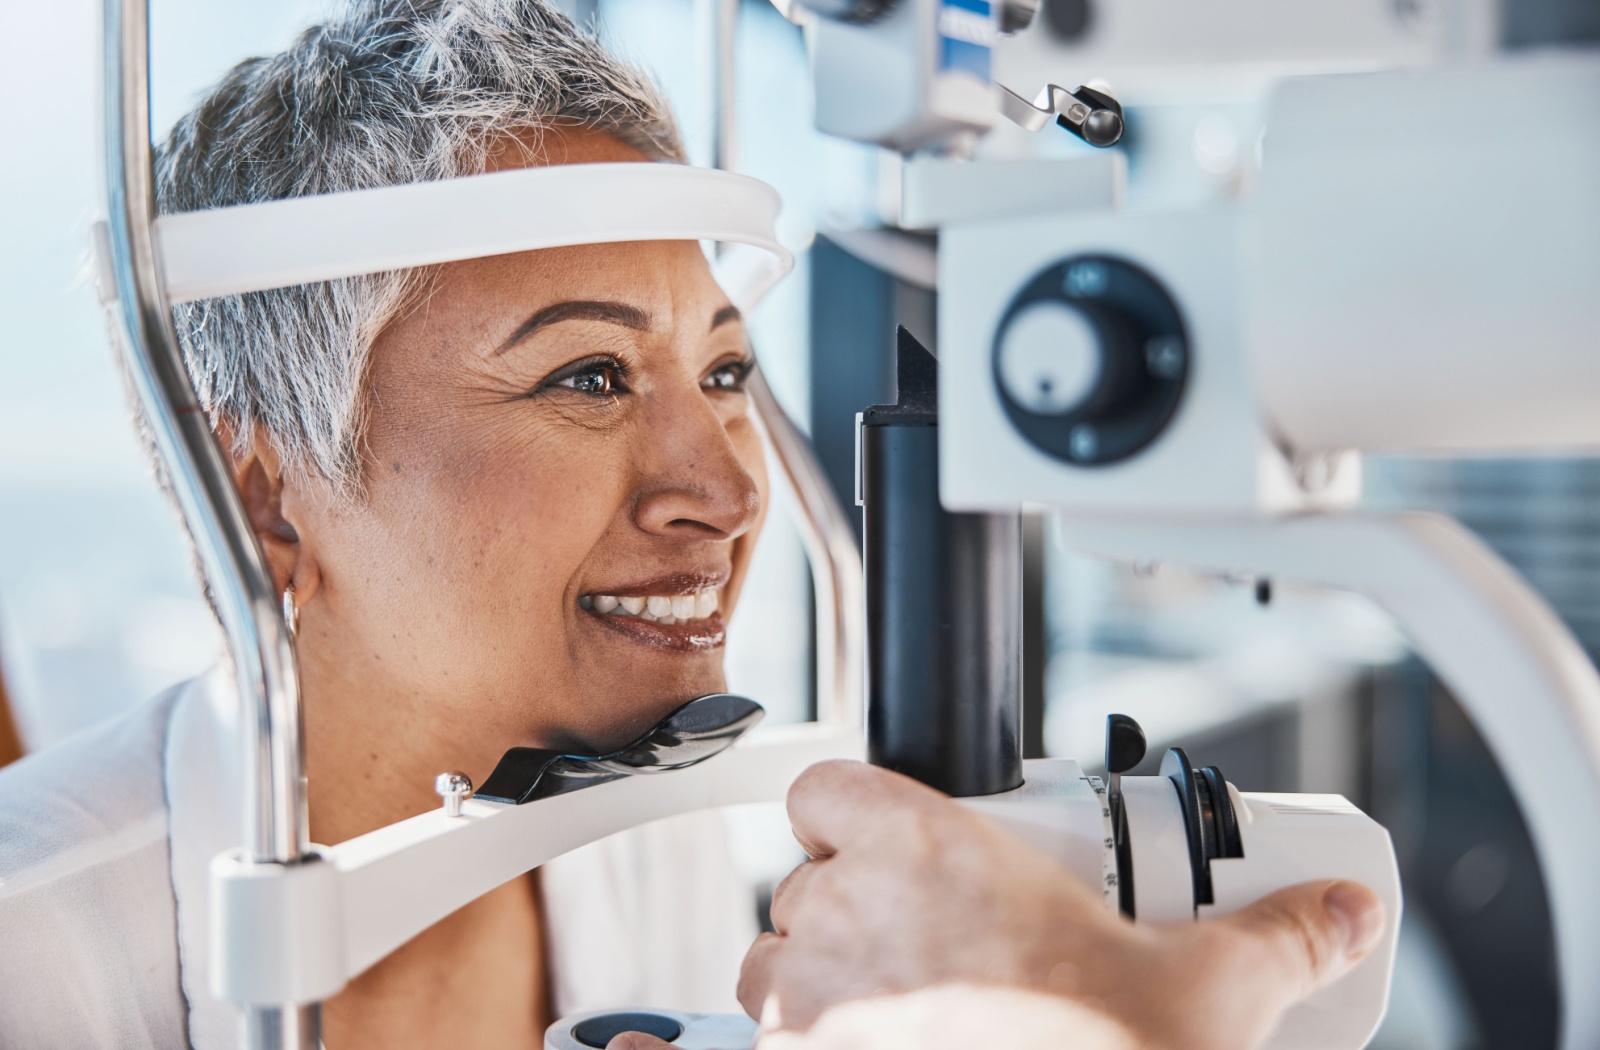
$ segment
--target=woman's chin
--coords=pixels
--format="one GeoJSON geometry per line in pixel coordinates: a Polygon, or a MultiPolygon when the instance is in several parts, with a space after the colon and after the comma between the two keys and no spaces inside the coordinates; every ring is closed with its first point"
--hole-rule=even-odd
{"type": "Polygon", "coordinates": [[[549,740],[542,746],[576,746],[581,739],[589,753],[604,753],[637,739],[682,705],[703,696],[725,691],[724,652],[727,625],[719,611],[697,620],[664,623],[637,616],[618,616],[585,610],[580,613],[571,648],[580,658],[576,693],[584,698],[582,707],[566,725],[571,738],[558,745],[549,740]]]}
{"type": "Polygon", "coordinates": [[[583,691],[596,703],[552,737],[547,734],[539,746],[568,750],[573,753],[600,755],[620,749],[644,736],[680,707],[698,698],[725,691],[725,680],[718,650],[713,650],[699,667],[681,667],[673,674],[652,673],[643,667],[633,674],[620,674],[603,683],[595,683],[583,691]]]}

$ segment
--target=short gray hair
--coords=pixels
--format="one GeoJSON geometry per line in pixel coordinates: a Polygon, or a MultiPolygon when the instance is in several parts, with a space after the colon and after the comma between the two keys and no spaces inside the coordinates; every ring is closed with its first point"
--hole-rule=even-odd
{"type": "MultiPolygon", "coordinates": [[[[553,127],[584,127],[609,133],[654,159],[683,162],[683,148],[669,107],[647,76],[616,58],[544,0],[350,0],[335,17],[304,32],[284,53],[239,63],[175,128],[156,156],[157,210],[167,213],[453,177],[483,171],[488,150],[508,136],[534,136],[553,127]]],[[[323,476],[345,496],[360,490],[365,402],[363,382],[371,346],[384,327],[420,292],[424,271],[400,271],[207,300],[174,307],[174,319],[190,375],[206,411],[232,428],[240,452],[258,428],[267,433],[290,470],[323,476]]]]}

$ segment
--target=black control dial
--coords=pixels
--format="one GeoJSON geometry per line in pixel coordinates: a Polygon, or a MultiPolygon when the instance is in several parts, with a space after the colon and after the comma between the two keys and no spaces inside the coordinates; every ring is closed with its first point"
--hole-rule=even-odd
{"type": "Polygon", "coordinates": [[[1033,277],[1010,303],[996,331],[992,347],[993,377],[1011,423],[1033,444],[1054,457],[1085,467],[1111,464],[1135,455],[1158,437],[1177,412],[1190,372],[1189,342],[1176,304],[1154,276],[1132,263],[1111,256],[1083,255],[1058,262],[1033,277]]]}

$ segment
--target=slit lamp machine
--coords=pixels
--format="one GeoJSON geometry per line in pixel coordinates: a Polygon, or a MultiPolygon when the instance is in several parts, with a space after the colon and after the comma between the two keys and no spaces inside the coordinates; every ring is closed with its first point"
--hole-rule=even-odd
{"type": "MultiPolygon", "coordinates": [[[[987,160],[977,146],[1001,124],[1111,147],[1125,130],[1121,104],[1105,86],[1044,87],[1031,100],[998,82],[997,55],[1026,38],[1034,4],[1017,0],[793,0],[778,7],[806,28],[819,130],[901,154],[900,227],[937,231],[938,358],[901,332],[895,403],[862,408],[857,434],[865,552],[803,439],[756,373],[750,390],[771,452],[793,492],[817,590],[818,721],[759,728],[760,705],[728,694],[692,700],[632,745],[605,756],[512,748],[483,786],[442,772],[440,808],[329,848],[309,843],[296,661],[264,560],[182,362],[169,311],[176,302],[480,256],[581,243],[666,239],[718,242],[717,275],[736,304],[752,305],[793,263],[773,231],[780,201],[766,185],[728,171],[645,164],[556,166],[159,217],[153,212],[146,0],[105,0],[104,219],[95,229],[100,279],[136,389],[222,617],[248,726],[249,839],[212,865],[213,993],[242,1006],[250,1048],[318,1047],[320,1001],[444,915],[549,859],[611,833],[691,809],[780,800],[802,768],[829,757],[865,757],[946,790],[1030,839],[1135,921],[1204,921],[1294,882],[1335,876],[1363,881],[1385,901],[1389,926],[1380,947],[1348,976],[1290,1012],[1269,1045],[1314,1050],[1365,1046],[1385,1011],[1402,900],[1387,832],[1339,796],[1249,794],[1174,747],[1154,777],[1125,776],[1146,750],[1139,726],[1117,715],[1108,724],[1104,781],[1069,761],[1020,759],[1020,511],[1055,510],[1062,543],[1107,559],[1357,591],[1387,610],[1481,729],[1527,817],[1553,910],[1566,1050],[1600,1046],[1600,941],[1600,678],[1572,635],[1526,583],[1458,523],[1435,514],[1370,512],[1360,505],[1362,453],[1595,450],[1600,438],[1600,63],[1583,55],[1493,59],[1453,68],[1383,53],[1345,74],[1282,78],[1270,93],[1258,186],[1234,204],[1143,210],[1121,206],[1124,159],[1111,149],[1021,160],[987,160]]],[[[634,1008],[556,1022],[547,1047],[600,1047],[613,1032],[638,1027],[695,1048],[749,1045],[753,1021],[634,1008]]],[[[732,166],[731,4],[718,5],[719,167],[732,166]]],[[[1381,5],[1363,1],[1343,10],[1357,22],[1381,5]]]]}

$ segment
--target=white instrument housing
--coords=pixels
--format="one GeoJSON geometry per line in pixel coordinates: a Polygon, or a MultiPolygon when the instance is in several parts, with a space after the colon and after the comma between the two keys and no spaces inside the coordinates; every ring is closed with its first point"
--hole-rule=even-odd
{"type": "MultiPolygon", "coordinates": [[[[1600,173],[1600,59],[1586,55],[1498,61],[1472,70],[1308,78],[1285,82],[1270,107],[1259,188],[1247,202],[1200,211],[1095,213],[993,202],[989,213],[919,214],[920,224],[939,227],[941,496],[951,511],[1003,511],[1034,502],[1094,516],[1219,517],[1354,506],[1361,491],[1356,453],[1440,451],[1499,454],[1600,449],[1600,296],[1600,200],[1592,191],[1600,173]],[[1014,425],[996,361],[1031,358],[1004,343],[1005,321],[1028,285],[1053,266],[1092,256],[1116,259],[1143,270],[1166,292],[1182,317],[1189,374],[1176,414],[1135,455],[1087,466],[1047,452],[1014,425]],[[1483,129],[1515,127],[1515,150],[1483,129]]],[[[1118,357],[1108,339],[1100,346],[1106,362],[1118,357]]]]}
{"type": "MultiPolygon", "coordinates": [[[[1562,993],[1562,1047],[1591,1047],[1600,1039],[1600,1000],[1582,993],[1600,978],[1600,899],[1592,892],[1600,829],[1600,677],[1574,637],[1526,582],[1458,523],[1428,514],[1378,514],[1359,507],[1362,453],[1543,454],[1600,450],[1600,248],[1600,138],[1600,62],[1592,53],[1499,59],[1467,69],[1312,78],[1284,83],[1270,107],[1255,194],[1235,205],[1188,212],[1020,212],[997,199],[989,211],[920,216],[939,230],[941,499],[949,510],[998,512],[1039,505],[1060,510],[1059,537],[1075,549],[1111,560],[1357,591],[1386,609],[1478,726],[1526,815],[1551,904],[1562,993]],[[1010,350],[1005,327],[1041,279],[1082,259],[1112,259],[1152,278],[1183,318],[1184,392],[1175,409],[1122,458],[1092,460],[1093,443],[1055,442],[1020,410],[996,371],[997,345],[1022,362],[1042,359],[1035,347],[1010,350]]],[[[1121,340],[1120,360],[1157,381],[1156,346],[1118,322],[1100,328],[1121,340]]],[[[1062,280],[1061,299],[1081,302],[1093,282],[1062,280]]],[[[1073,375],[1064,357],[1045,378],[1073,375]]],[[[1305,833],[1303,848],[1318,857],[1317,835],[1305,833]]]]}
{"type": "Polygon", "coordinates": [[[1000,91],[992,82],[992,45],[999,35],[997,5],[985,0],[903,0],[870,24],[856,25],[820,18],[808,26],[808,48],[812,64],[817,127],[822,132],[905,152],[987,131],[1000,119],[1000,91]]]}
{"type": "MultiPolygon", "coordinates": [[[[1131,850],[1136,922],[1186,922],[1237,911],[1277,890],[1311,880],[1348,879],[1370,887],[1385,904],[1385,928],[1377,949],[1343,978],[1291,1010],[1265,1045],[1271,1050],[1355,1050],[1369,1041],[1386,1012],[1402,903],[1397,863],[1387,831],[1340,795],[1239,793],[1230,786],[1245,856],[1209,860],[1214,902],[1196,904],[1183,813],[1174,784],[1165,777],[1121,777],[1131,850]]],[[[962,800],[964,804],[999,822],[1060,862],[1079,879],[1102,890],[1108,907],[1115,910],[1120,877],[1110,835],[1110,813],[1103,786],[1071,760],[1047,759],[1025,762],[1026,784],[1010,793],[962,800]]]]}

